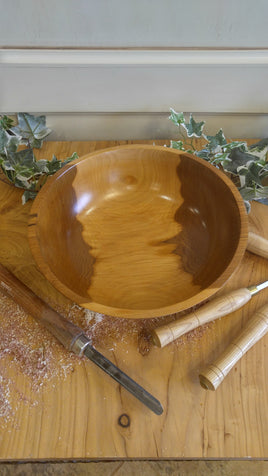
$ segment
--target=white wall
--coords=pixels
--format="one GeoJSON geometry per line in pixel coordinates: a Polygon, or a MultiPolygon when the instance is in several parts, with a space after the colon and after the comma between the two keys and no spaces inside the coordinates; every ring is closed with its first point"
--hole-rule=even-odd
{"type": "Polygon", "coordinates": [[[199,117],[207,118],[211,132],[225,124],[225,131],[231,137],[268,137],[268,37],[267,32],[268,0],[201,0],[60,0],[0,0],[0,111],[6,113],[22,111],[47,114],[51,128],[61,131],[50,138],[65,139],[122,139],[133,138],[142,139],[172,137],[174,130],[169,121],[161,122],[168,114],[169,106],[181,111],[197,113],[199,117]]]}
{"type": "Polygon", "coordinates": [[[120,0],[0,0],[0,45],[12,47],[22,46],[37,47],[182,47],[268,47],[267,24],[268,8],[266,0],[120,0]]]}

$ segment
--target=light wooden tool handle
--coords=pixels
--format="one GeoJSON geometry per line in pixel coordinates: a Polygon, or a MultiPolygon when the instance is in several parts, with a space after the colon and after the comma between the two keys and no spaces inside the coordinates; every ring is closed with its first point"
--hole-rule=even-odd
{"type": "Polygon", "coordinates": [[[267,304],[258,310],[252,319],[248,323],[238,338],[234,340],[222,355],[218,359],[199,375],[200,383],[203,388],[211,390],[216,390],[219,385],[237,362],[253,345],[265,335],[268,330],[268,304],[267,304]]]}
{"type": "Polygon", "coordinates": [[[7,296],[11,298],[29,314],[48,329],[68,350],[73,350],[72,348],[75,342],[82,334],[82,330],[76,326],[59,314],[37,296],[25,285],[3,266],[0,263],[0,291],[7,296]]]}
{"type": "Polygon", "coordinates": [[[248,239],[247,250],[257,255],[261,256],[265,258],[268,258],[268,240],[252,232],[248,232],[248,239]]]}
{"type": "Polygon", "coordinates": [[[177,320],[166,325],[155,329],[153,332],[153,341],[157,346],[162,347],[173,341],[182,335],[204,324],[226,315],[245,305],[250,300],[252,295],[247,288],[242,288],[229,293],[229,294],[219,297],[210,302],[199,309],[189,314],[185,317],[177,320]]]}

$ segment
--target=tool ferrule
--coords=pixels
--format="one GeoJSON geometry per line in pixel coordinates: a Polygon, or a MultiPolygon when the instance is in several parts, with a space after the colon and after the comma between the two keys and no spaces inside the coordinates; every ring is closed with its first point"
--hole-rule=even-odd
{"type": "Polygon", "coordinates": [[[83,354],[86,347],[90,344],[90,340],[89,339],[86,335],[82,333],[83,334],[78,335],[72,343],[70,347],[70,350],[81,357],[83,354]]]}

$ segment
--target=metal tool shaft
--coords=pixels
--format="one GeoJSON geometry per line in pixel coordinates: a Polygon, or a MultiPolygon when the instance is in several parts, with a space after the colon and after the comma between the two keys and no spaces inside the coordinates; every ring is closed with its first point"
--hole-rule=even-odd
{"type": "Polygon", "coordinates": [[[108,359],[100,353],[91,345],[90,340],[84,333],[75,338],[69,349],[80,356],[84,355],[98,366],[121,385],[138,399],[151,410],[158,415],[163,414],[163,409],[159,401],[115,365],[108,359]]]}
{"type": "Polygon", "coordinates": [[[87,345],[84,351],[84,355],[88,358],[103,370],[145,405],[151,410],[158,415],[160,415],[163,413],[163,409],[159,401],[138,384],[127,375],[110,361],[91,346],[87,345]]]}
{"type": "Polygon", "coordinates": [[[264,282],[263,282],[258,285],[254,285],[250,286],[247,288],[251,293],[253,295],[257,294],[260,291],[266,288],[267,286],[268,288],[268,280],[264,282]]]}

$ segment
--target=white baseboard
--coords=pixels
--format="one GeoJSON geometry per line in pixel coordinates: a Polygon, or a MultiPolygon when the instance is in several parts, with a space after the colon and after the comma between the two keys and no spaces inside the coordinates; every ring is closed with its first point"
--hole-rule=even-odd
{"type": "Polygon", "coordinates": [[[25,111],[34,113],[40,111],[47,113],[155,113],[168,111],[170,107],[183,111],[193,111],[201,113],[250,114],[266,114],[268,110],[268,50],[117,50],[15,50],[1,49],[0,54],[0,111],[5,112],[25,111]]]}
{"type": "MultiPolygon", "coordinates": [[[[80,114],[76,113],[62,114],[47,114],[47,124],[53,131],[47,140],[137,140],[178,139],[178,132],[176,127],[172,122],[168,120],[169,112],[162,113],[106,113],[80,114]]],[[[197,121],[205,120],[205,132],[210,135],[215,134],[221,127],[228,139],[239,138],[264,138],[268,137],[268,114],[220,114],[194,113],[194,116],[197,121]]]]}
{"type": "Polygon", "coordinates": [[[1,63],[9,65],[21,65],[34,66],[38,65],[47,66],[55,66],[59,67],[72,65],[80,67],[94,65],[135,65],[165,65],[169,66],[173,65],[214,65],[218,64],[223,65],[267,65],[268,57],[268,49],[226,49],[166,49],[91,49],[31,49],[1,49],[1,63]]]}

